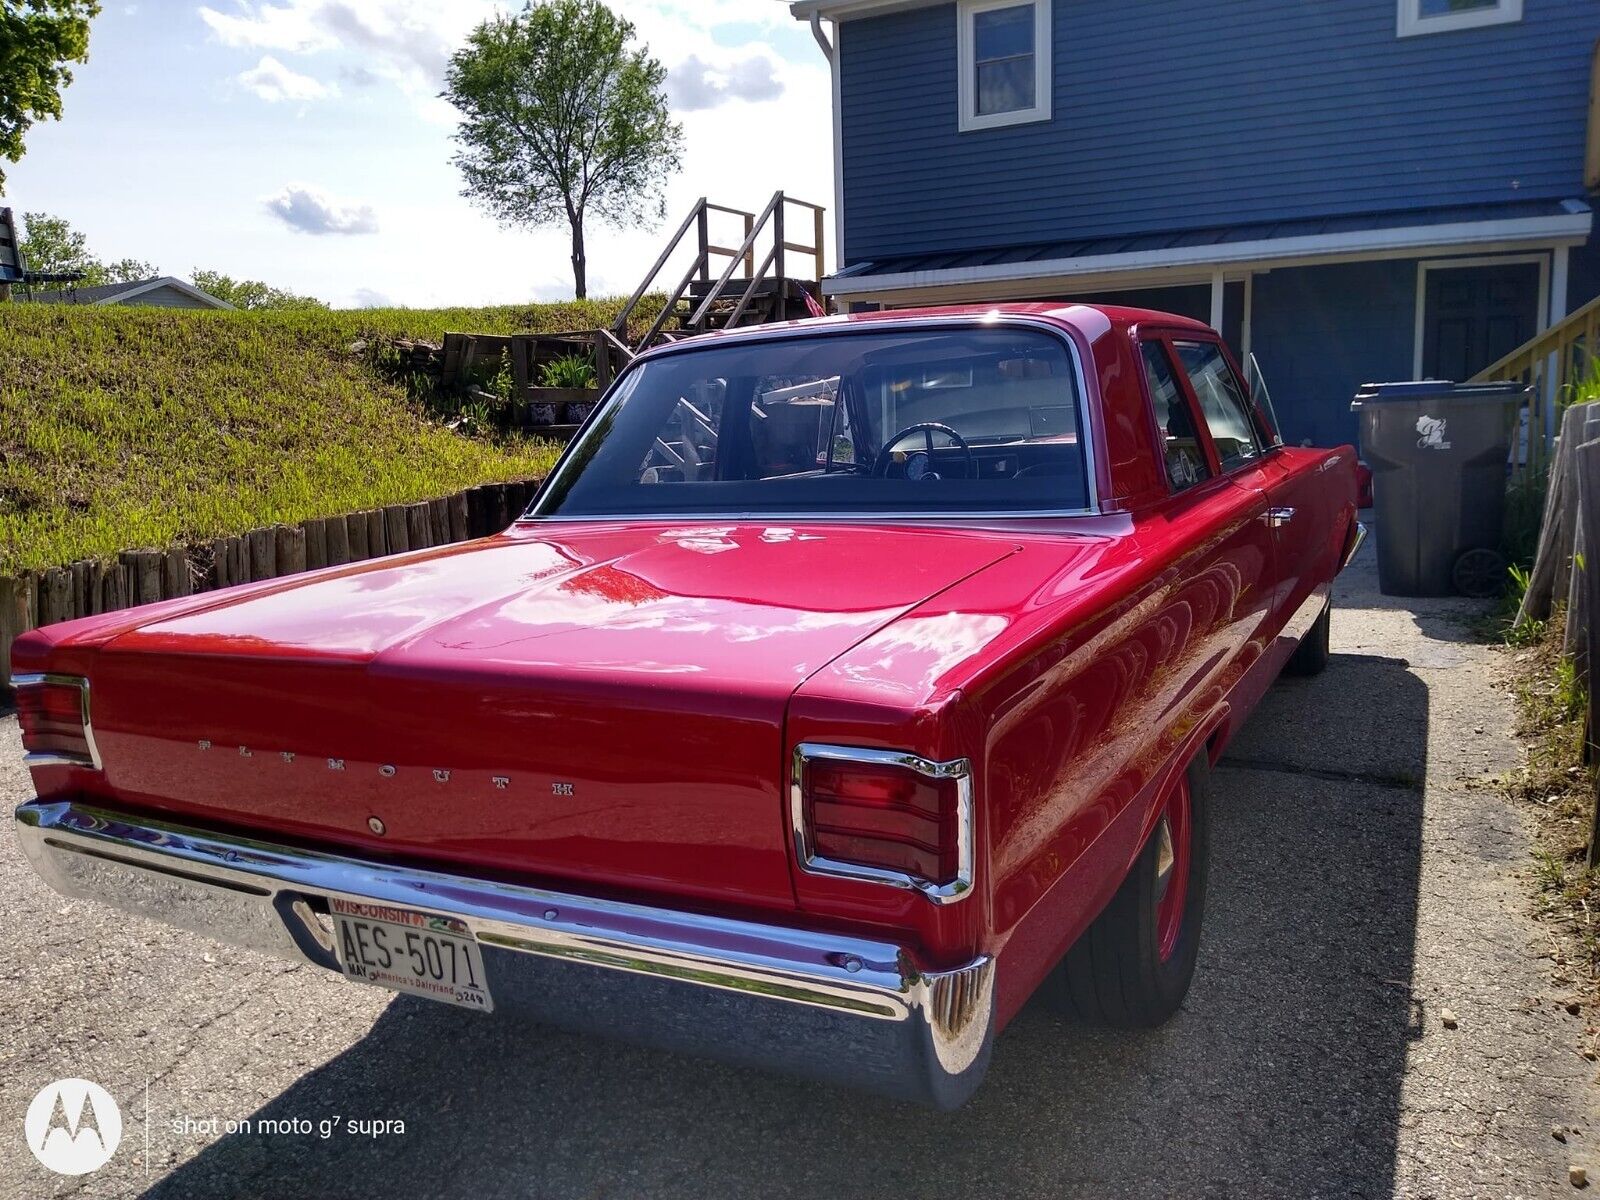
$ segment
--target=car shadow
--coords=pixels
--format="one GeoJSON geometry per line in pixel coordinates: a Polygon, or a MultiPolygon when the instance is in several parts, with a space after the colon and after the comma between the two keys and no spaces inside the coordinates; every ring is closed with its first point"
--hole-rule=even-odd
{"type": "Polygon", "coordinates": [[[1324,675],[1275,687],[1250,725],[1251,755],[1216,768],[1211,884],[1200,969],[1183,1013],[1160,1030],[1127,1032],[1087,1028],[1034,1003],[1001,1035],[988,1081],[964,1110],[944,1115],[845,1091],[408,1000],[396,1000],[355,1046],[308,1074],[254,1115],[258,1118],[402,1119],[405,1133],[328,1138],[235,1136],[217,1142],[148,1191],[150,1197],[237,1196],[748,1196],[989,1195],[1388,1196],[1393,1186],[1407,1048],[1421,1034],[1423,1011],[1411,992],[1428,722],[1426,685],[1395,658],[1337,654],[1324,675]],[[1349,697],[1382,697],[1388,738],[1378,759],[1370,754],[1370,720],[1350,720],[1349,697]],[[1324,712],[1315,749],[1294,750],[1291,735],[1324,712]]]}

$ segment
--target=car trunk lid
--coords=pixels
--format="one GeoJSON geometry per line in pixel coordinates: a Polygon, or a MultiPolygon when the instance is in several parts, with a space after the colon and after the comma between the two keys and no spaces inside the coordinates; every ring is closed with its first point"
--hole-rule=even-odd
{"type": "Polygon", "coordinates": [[[782,798],[784,705],[806,677],[913,606],[1012,551],[1007,538],[859,526],[522,526],[500,539],[321,573],[270,592],[155,622],[115,639],[99,656],[93,674],[96,731],[111,788],[131,803],[231,825],[493,873],[564,878],[621,889],[791,905],[787,819],[782,798]]]}

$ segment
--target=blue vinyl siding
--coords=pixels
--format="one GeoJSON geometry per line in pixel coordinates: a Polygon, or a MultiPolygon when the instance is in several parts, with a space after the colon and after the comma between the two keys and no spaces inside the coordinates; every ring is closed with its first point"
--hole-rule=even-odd
{"type": "Polygon", "coordinates": [[[1357,422],[1348,405],[1362,383],[1409,379],[1413,369],[1417,264],[1416,259],[1363,262],[1280,270],[1257,276],[1254,282],[1253,347],[1269,387],[1285,440],[1293,445],[1306,441],[1325,447],[1357,442],[1357,422]]]}
{"type": "Polygon", "coordinates": [[[1054,0],[1054,118],[1045,122],[965,133],[958,132],[955,4],[845,21],[839,32],[847,263],[891,256],[1309,217],[1580,196],[1590,56],[1600,25],[1597,0],[1527,0],[1522,23],[1397,39],[1395,0],[1054,0]]]}

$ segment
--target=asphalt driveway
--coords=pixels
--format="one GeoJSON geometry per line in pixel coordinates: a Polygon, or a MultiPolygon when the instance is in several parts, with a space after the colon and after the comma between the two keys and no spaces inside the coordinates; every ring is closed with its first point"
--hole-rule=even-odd
{"type": "MultiPolygon", "coordinates": [[[[0,962],[0,1195],[333,1197],[350,1196],[728,1197],[817,1196],[1545,1196],[1571,1193],[1569,1163],[1600,1171],[1594,1064],[1579,1055],[1587,1018],[1569,1014],[1522,881],[1531,846],[1523,818],[1481,780],[1517,763],[1510,696],[1492,686],[1503,659],[1470,640],[1465,602],[1391,602],[1375,594],[1368,551],[1341,583],[1332,665],[1320,679],[1280,683],[1219,771],[1212,888],[1198,979],[1184,1012],[1166,1028],[1145,1034],[1103,1033],[1030,1009],[1001,1038],[988,1082],[967,1109],[946,1116],[816,1086],[404,1000],[55,896],[26,869],[8,822],[0,833],[0,906],[8,925],[0,962]],[[64,1075],[94,1079],[114,1093],[126,1118],[122,1146],[109,1164],[84,1178],[49,1175],[23,1144],[21,1116],[37,1089],[64,1075]]],[[[0,798],[8,807],[29,797],[12,717],[0,721],[0,798]]]]}

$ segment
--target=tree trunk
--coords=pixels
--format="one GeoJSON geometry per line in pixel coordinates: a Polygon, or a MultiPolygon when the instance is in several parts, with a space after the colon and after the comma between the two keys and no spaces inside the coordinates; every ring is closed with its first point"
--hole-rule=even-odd
{"type": "Polygon", "coordinates": [[[569,218],[571,226],[571,238],[572,250],[571,259],[575,283],[575,298],[579,300],[587,299],[586,259],[583,224],[583,217],[581,213],[570,213],[569,218]]]}

